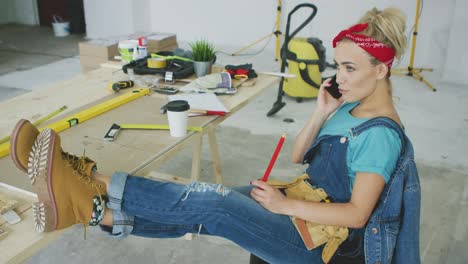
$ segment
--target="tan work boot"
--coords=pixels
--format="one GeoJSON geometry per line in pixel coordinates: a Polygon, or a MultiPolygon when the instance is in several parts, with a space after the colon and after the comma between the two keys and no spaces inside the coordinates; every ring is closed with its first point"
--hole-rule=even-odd
{"type": "Polygon", "coordinates": [[[27,120],[21,119],[16,125],[11,135],[10,140],[10,154],[13,161],[16,166],[21,170],[27,174],[28,159],[31,148],[39,133],[39,130],[32,124],[27,120]]]}
{"type": "Polygon", "coordinates": [[[37,137],[31,149],[28,166],[28,173],[32,184],[38,196],[39,202],[33,204],[33,212],[36,231],[41,232],[48,232],[69,227],[79,223],[87,226],[91,217],[93,209],[93,197],[97,195],[100,197],[107,194],[105,184],[92,178],[85,173],[80,166],[85,161],[71,162],[66,159],[62,153],[59,134],[52,130],[46,127],[37,137]]]}
{"type": "MultiPolygon", "coordinates": [[[[30,152],[33,144],[39,134],[39,130],[32,124],[27,120],[21,119],[16,125],[10,137],[11,141],[10,148],[11,157],[15,165],[21,170],[26,173],[28,173],[28,161],[30,152]]],[[[86,157],[84,157],[84,164],[81,162],[80,166],[81,170],[85,171],[87,176],[90,176],[93,168],[96,166],[96,163],[90,159],[86,157]]],[[[69,160],[72,166],[78,161],[83,160],[82,158],[70,154],[62,151],[62,155],[65,159],[69,160]]]]}

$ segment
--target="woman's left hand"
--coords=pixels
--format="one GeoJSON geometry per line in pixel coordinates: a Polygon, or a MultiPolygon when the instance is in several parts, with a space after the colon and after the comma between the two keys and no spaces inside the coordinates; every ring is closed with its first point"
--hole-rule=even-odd
{"type": "Polygon", "coordinates": [[[260,203],[263,207],[272,212],[278,214],[286,214],[284,209],[287,209],[287,197],[282,194],[279,190],[260,180],[255,180],[250,183],[258,188],[252,189],[250,193],[253,199],[260,203]]]}

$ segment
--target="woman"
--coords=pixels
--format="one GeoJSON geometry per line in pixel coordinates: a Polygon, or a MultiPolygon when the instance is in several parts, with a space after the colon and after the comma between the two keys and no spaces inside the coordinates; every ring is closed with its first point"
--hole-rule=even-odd
{"type": "MultiPolygon", "coordinates": [[[[390,243],[390,249],[382,256],[373,247],[363,243],[363,237],[368,235],[366,227],[374,223],[370,217],[377,205],[378,218],[389,211],[379,209],[384,202],[378,202],[383,192],[388,195],[394,192],[387,183],[404,177],[397,173],[403,157],[413,156],[404,149],[411,144],[401,131],[402,123],[392,103],[390,72],[393,59],[400,57],[406,44],[404,32],[405,21],[399,10],[390,8],[383,11],[374,9],[366,13],[358,24],[338,34],[334,41],[337,76],[341,98],[336,100],[324,89],[330,85],[330,78],[321,85],[316,107],[310,119],[296,138],[291,161],[311,163],[306,173],[310,176],[310,183],[325,190],[335,203],[307,202],[286,197],[282,192],[266,183],[258,180],[253,181],[250,186],[230,188],[220,185],[195,182],[188,185],[165,183],[120,173],[109,176],[99,174],[95,169],[95,164],[91,159],[77,157],[64,152],[61,148],[59,135],[49,129],[40,132],[27,121],[21,120],[13,131],[11,149],[12,158],[17,166],[28,173],[40,201],[34,205],[36,231],[52,231],[78,224],[98,226],[115,236],[124,237],[129,234],[148,237],[176,237],[191,232],[225,237],[270,263],[321,263],[322,246],[309,251],[289,216],[320,224],[350,228],[349,238],[341,245],[331,262],[349,262],[380,261],[386,263],[391,260],[395,243],[390,243]]],[[[374,235],[378,233],[380,226],[372,227],[374,235]]],[[[382,231],[387,230],[386,223],[382,231]]]]}

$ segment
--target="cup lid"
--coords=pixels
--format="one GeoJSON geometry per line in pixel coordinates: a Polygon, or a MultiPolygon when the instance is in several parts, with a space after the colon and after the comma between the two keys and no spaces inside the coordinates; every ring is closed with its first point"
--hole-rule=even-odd
{"type": "Polygon", "coordinates": [[[166,106],[167,111],[177,112],[181,112],[186,111],[190,109],[190,107],[187,101],[183,100],[173,100],[175,101],[170,101],[166,106]]]}

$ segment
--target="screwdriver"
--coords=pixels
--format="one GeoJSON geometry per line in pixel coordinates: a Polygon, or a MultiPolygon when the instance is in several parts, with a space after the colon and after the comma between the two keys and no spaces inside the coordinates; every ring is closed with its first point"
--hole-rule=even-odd
{"type": "Polygon", "coordinates": [[[120,81],[112,83],[109,83],[108,89],[115,92],[119,92],[120,88],[121,89],[129,88],[134,86],[134,82],[131,80],[127,80],[129,81],[120,81]]]}

